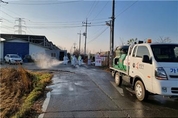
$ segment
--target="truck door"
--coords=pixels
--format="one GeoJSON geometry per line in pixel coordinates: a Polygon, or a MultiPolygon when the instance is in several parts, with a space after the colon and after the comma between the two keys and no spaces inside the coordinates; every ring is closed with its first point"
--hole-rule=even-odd
{"type": "Polygon", "coordinates": [[[133,77],[138,76],[142,79],[143,83],[145,86],[146,90],[151,91],[152,91],[152,84],[153,72],[153,68],[152,64],[148,63],[143,63],[142,60],[143,55],[148,55],[150,58],[150,54],[148,49],[147,46],[143,45],[140,45],[136,47],[135,48],[133,51],[132,60],[131,58],[132,64],[130,65],[131,67],[132,73],[131,73],[133,77]]]}

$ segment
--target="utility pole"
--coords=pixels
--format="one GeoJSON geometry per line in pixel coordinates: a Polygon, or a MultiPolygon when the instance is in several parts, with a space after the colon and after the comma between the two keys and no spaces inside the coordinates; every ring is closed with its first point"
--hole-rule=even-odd
{"type": "Polygon", "coordinates": [[[79,34],[78,32],[79,38],[79,54],[80,54],[81,42],[81,30],[79,34]]]}
{"type": "Polygon", "coordinates": [[[86,22],[82,22],[82,24],[85,24],[82,26],[85,26],[85,33],[84,31],[83,36],[85,36],[85,40],[84,49],[84,53],[86,56],[86,46],[87,34],[87,30],[88,24],[92,24],[90,23],[88,23],[86,18],[86,22]]]}
{"type": "Polygon", "coordinates": [[[106,21],[106,25],[110,27],[110,48],[109,46],[110,49],[108,57],[109,55],[109,62],[108,60],[109,63],[108,64],[110,68],[112,65],[112,20],[108,21],[106,21]]]}
{"type": "Polygon", "coordinates": [[[110,64],[112,67],[112,64],[114,56],[114,28],[115,14],[115,0],[113,0],[112,5],[112,11],[111,24],[111,38],[110,43],[111,47],[110,54],[110,64]]]}
{"type": "Polygon", "coordinates": [[[18,18],[18,19],[14,21],[18,21],[19,24],[14,26],[15,29],[17,26],[18,30],[14,31],[19,33],[17,34],[21,34],[24,33],[22,32],[27,33],[21,29],[23,28],[27,28],[21,24],[23,23],[21,22],[25,23],[25,22],[22,18],[18,18]]]}
{"type": "Polygon", "coordinates": [[[73,46],[74,49],[74,53],[76,48],[76,43],[74,43],[74,48],[73,46]]]}
{"type": "MultiPolygon", "coordinates": [[[[2,23],[2,19],[0,19],[0,26],[1,28],[2,23]]],[[[0,28],[0,33],[1,33],[1,29],[0,28]]],[[[1,39],[1,34],[0,36],[1,39]]]]}
{"type": "Polygon", "coordinates": [[[113,62],[114,54],[114,27],[115,13],[115,0],[113,0],[112,7],[112,14],[111,19],[108,23],[108,21],[106,21],[106,25],[110,27],[110,47],[109,62],[109,67],[111,67],[113,62]]]}

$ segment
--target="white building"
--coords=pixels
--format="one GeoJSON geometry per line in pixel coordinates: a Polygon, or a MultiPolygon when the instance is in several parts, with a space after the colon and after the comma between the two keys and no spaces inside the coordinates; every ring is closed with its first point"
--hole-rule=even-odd
{"type": "Polygon", "coordinates": [[[34,35],[30,35],[12,34],[0,34],[0,37],[4,39],[4,40],[0,42],[0,58],[5,58],[3,57],[7,54],[17,54],[23,58],[27,55],[29,55],[35,60],[47,58],[54,58],[58,60],[62,60],[63,58],[63,57],[67,52],[66,50],[62,50],[60,49],[51,42],[44,36],[34,35]]]}

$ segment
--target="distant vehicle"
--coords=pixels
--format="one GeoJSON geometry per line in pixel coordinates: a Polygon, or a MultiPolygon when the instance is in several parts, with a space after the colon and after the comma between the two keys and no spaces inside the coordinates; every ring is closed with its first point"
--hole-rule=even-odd
{"type": "Polygon", "coordinates": [[[22,58],[18,55],[16,54],[7,54],[4,59],[5,59],[5,63],[14,64],[22,64],[23,62],[22,58]]]}

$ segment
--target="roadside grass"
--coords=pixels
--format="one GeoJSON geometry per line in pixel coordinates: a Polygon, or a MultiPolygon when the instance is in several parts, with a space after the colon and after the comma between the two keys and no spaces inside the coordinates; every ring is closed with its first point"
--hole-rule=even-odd
{"type": "Polygon", "coordinates": [[[50,73],[46,72],[31,72],[27,70],[26,71],[23,67],[19,66],[17,69],[13,68],[4,68],[0,69],[0,117],[3,118],[20,118],[30,116],[31,111],[34,104],[37,100],[38,99],[44,94],[45,88],[51,81],[52,76],[54,76],[50,73]]]}

